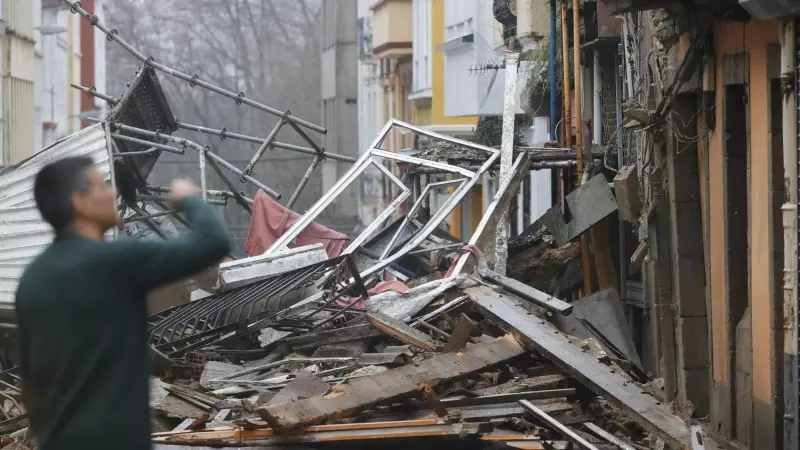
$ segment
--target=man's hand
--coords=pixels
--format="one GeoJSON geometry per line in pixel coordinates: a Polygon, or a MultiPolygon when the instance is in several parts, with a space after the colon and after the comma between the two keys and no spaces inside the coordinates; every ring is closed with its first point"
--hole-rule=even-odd
{"type": "Polygon", "coordinates": [[[172,181],[169,197],[169,202],[172,208],[176,210],[180,209],[181,200],[187,197],[195,197],[200,195],[200,191],[194,183],[185,179],[176,179],[172,181]]]}

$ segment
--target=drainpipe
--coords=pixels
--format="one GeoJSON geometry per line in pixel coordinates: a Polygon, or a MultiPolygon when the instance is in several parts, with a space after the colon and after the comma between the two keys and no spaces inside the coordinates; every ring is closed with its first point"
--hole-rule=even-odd
{"type": "Polygon", "coordinates": [[[556,130],[558,121],[557,108],[557,66],[556,59],[557,49],[556,45],[557,33],[557,28],[556,23],[557,19],[556,0],[550,0],[550,31],[549,54],[549,80],[550,102],[550,139],[554,141],[557,140],[556,130]]]}
{"type": "Polygon", "coordinates": [[[563,121],[564,139],[563,146],[567,148],[571,147],[571,111],[570,82],[569,75],[570,65],[568,56],[569,50],[566,18],[569,10],[566,3],[562,3],[561,8],[562,49],[562,59],[563,81],[562,87],[563,97],[563,121]]]}
{"type": "Polygon", "coordinates": [[[782,207],[784,234],[784,302],[783,308],[784,342],[784,428],[784,449],[798,449],[798,343],[797,302],[798,298],[797,285],[797,227],[798,223],[797,208],[798,194],[797,190],[798,160],[798,128],[797,99],[796,34],[794,21],[784,21],[781,27],[781,79],[783,91],[782,108],[783,123],[782,124],[785,195],[785,202],[782,207]]]}

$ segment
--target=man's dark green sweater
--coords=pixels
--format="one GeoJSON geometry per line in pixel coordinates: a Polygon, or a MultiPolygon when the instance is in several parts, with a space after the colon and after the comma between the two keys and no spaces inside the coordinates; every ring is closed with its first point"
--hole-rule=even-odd
{"type": "Polygon", "coordinates": [[[30,422],[41,450],[94,449],[144,450],[150,448],[149,396],[148,391],[149,360],[146,320],[146,294],[152,289],[196,273],[221,261],[229,251],[229,241],[222,222],[214,211],[197,198],[186,198],[180,203],[193,231],[178,239],[162,241],[136,241],[94,242],[71,233],[62,233],[26,270],[18,287],[16,301],[24,405],[30,413],[30,422]]]}

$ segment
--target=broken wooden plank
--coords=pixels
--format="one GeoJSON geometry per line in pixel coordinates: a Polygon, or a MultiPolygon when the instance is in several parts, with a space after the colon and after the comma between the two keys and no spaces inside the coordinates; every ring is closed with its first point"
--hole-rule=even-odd
{"type": "Polygon", "coordinates": [[[591,422],[587,422],[582,424],[593,433],[618,447],[621,450],[635,450],[634,448],[618,438],[612,434],[604,430],[598,426],[591,422]]]}
{"type": "Polygon", "coordinates": [[[485,286],[468,288],[465,292],[478,305],[499,319],[526,338],[539,352],[569,374],[630,416],[648,431],[668,442],[671,448],[680,448],[684,445],[689,445],[691,437],[690,430],[682,420],[669,412],[656,403],[656,399],[643,393],[640,388],[619,374],[611,372],[609,368],[571,343],[563,334],[558,333],[543,320],[526,314],[524,308],[519,304],[520,300],[507,295],[497,293],[485,286]]]}
{"type": "MultiPolygon", "coordinates": [[[[450,301],[430,312],[414,320],[410,325],[415,326],[420,322],[425,322],[435,317],[451,310],[463,304],[469,300],[468,296],[460,296],[453,300],[450,301]]],[[[412,321],[410,317],[403,320],[406,322],[412,321]]]]}
{"type": "Polygon", "coordinates": [[[465,314],[463,312],[459,317],[459,318],[443,350],[445,352],[454,352],[463,349],[469,341],[472,331],[477,324],[465,314]]]}
{"type": "MultiPolygon", "coordinates": [[[[524,416],[526,410],[517,404],[513,404],[491,405],[468,409],[461,409],[460,414],[463,421],[487,421],[499,419],[505,419],[524,416]]],[[[541,405],[537,405],[541,410],[549,414],[562,414],[566,412],[572,411],[573,407],[568,403],[560,402],[541,405]]]]}
{"type": "Polygon", "coordinates": [[[422,393],[423,397],[430,408],[435,412],[438,417],[444,417],[448,416],[448,412],[445,406],[441,402],[438,396],[429,383],[422,383],[419,389],[422,393]]]}
{"type": "Polygon", "coordinates": [[[364,353],[359,356],[358,364],[362,366],[399,364],[405,361],[406,358],[414,355],[410,350],[410,346],[406,345],[404,346],[387,346],[381,353],[364,353]]]}
{"type": "Polygon", "coordinates": [[[445,340],[450,340],[450,335],[442,330],[426,322],[417,322],[417,326],[424,328],[429,331],[439,336],[445,340]]]}
{"type": "Polygon", "coordinates": [[[402,342],[424,350],[434,352],[441,348],[441,344],[435,341],[425,334],[400,321],[389,316],[378,312],[366,314],[367,319],[371,325],[388,335],[402,342]]]}
{"type": "Polygon", "coordinates": [[[300,350],[311,348],[316,348],[327,345],[360,340],[383,336],[383,333],[369,324],[361,324],[340,328],[313,333],[308,333],[301,335],[284,339],[283,342],[292,348],[300,350]]]}
{"type": "Polygon", "coordinates": [[[322,357],[318,358],[312,357],[308,358],[302,357],[291,357],[281,360],[254,367],[250,367],[241,371],[225,375],[216,379],[210,380],[210,382],[235,384],[239,382],[252,380],[240,380],[239,378],[243,376],[259,373],[278,368],[284,365],[294,364],[306,365],[324,363],[351,363],[356,361],[356,358],[350,357],[322,357]]]}
{"type": "Polygon", "coordinates": [[[20,415],[4,421],[0,422],[0,435],[10,434],[12,432],[29,426],[28,414],[27,412],[20,415]]]}
{"type": "Polygon", "coordinates": [[[573,309],[572,305],[514,279],[507,277],[495,272],[479,266],[480,274],[482,278],[486,279],[498,284],[513,293],[542,307],[559,314],[564,315],[569,315],[573,309]]]}
{"type": "Polygon", "coordinates": [[[519,400],[520,405],[550,427],[569,440],[575,443],[585,450],[598,450],[598,448],[584,439],[579,435],[553,418],[551,416],[528,400],[519,400]]]}
{"type": "Polygon", "coordinates": [[[577,390],[573,388],[567,388],[563,389],[554,389],[538,391],[533,391],[517,393],[500,394],[476,397],[456,398],[450,398],[441,400],[442,404],[448,407],[459,407],[498,404],[516,402],[520,400],[536,400],[574,396],[577,390]]]}
{"type": "MultiPolygon", "coordinates": [[[[271,428],[249,429],[236,429],[222,428],[198,432],[177,432],[170,434],[163,433],[153,439],[154,444],[162,443],[191,445],[228,446],[262,446],[269,447],[295,443],[360,441],[452,436],[468,438],[472,436],[477,437],[490,431],[486,424],[452,423],[434,419],[421,419],[390,422],[379,422],[323,425],[305,428],[302,433],[287,435],[276,435],[271,428]]],[[[532,438],[524,435],[516,435],[521,439],[532,438]]]]}
{"type": "Polygon", "coordinates": [[[419,383],[428,382],[433,384],[464,376],[522,354],[526,351],[512,336],[506,336],[489,343],[471,346],[462,352],[441,354],[418,363],[391,370],[372,376],[359,379],[337,387],[331,394],[282,405],[268,406],[257,409],[258,414],[274,428],[281,430],[289,430],[300,426],[314,424],[331,417],[347,417],[370,405],[404,395],[408,395],[417,391],[419,383]]]}
{"type": "Polygon", "coordinates": [[[504,383],[499,384],[474,391],[480,396],[495,395],[510,393],[517,393],[535,390],[558,389],[572,387],[573,382],[571,378],[561,373],[554,373],[554,374],[534,376],[527,378],[514,378],[504,383]]]}
{"type": "Polygon", "coordinates": [[[202,404],[209,407],[213,407],[225,398],[222,397],[197,391],[184,386],[176,385],[168,385],[164,388],[169,392],[180,397],[188,400],[189,399],[197,404],[202,404]]]}

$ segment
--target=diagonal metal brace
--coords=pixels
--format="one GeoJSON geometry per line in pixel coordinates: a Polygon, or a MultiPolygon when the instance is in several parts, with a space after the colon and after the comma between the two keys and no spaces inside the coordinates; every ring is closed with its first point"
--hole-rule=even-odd
{"type": "Polygon", "coordinates": [[[245,176],[251,175],[253,169],[255,165],[263,155],[267,148],[273,149],[272,144],[281,128],[287,123],[290,112],[287,110],[284,115],[276,124],[271,131],[242,172],[241,178],[243,181],[245,176]]]}

